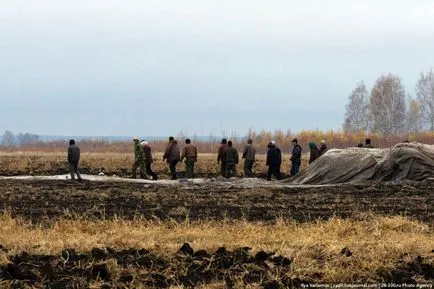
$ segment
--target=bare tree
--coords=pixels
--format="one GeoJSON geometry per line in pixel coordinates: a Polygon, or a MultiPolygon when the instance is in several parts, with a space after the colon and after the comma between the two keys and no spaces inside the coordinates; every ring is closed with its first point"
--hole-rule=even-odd
{"type": "Polygon", "coordinates": [[[16,142],[16,139],[14,135],[11,131],[7,130],[6,130],[3,135],[1,143],[1,145],[7,147],[11,147],[15,146],[16,142]]]}
{"type": "Polygon", "coordinates": [[[422,72],[417,82],[416,87],[416,91],[417,97],[420,103],[421,108],[422,116],[424,123],[428,125],[431,131],[434,131],[434,73],[432,69],[425,74],[422,72]]]}
{"type": "Polygon", "coordinates": [[[385,135],[392,134],[399,134],[403,132],[405,127],[405,115],[406,111],[405,94],[405,90],[399,77],[390,73],[387,75],[383,75],[379,77],[371,91],[371,99],[370,99],[373,124],[372,129],[385,135]]]}
{"type": "Polygon", "coordinates": [[[415,99],[409,98],[408,104],[407,121],[407,131],[410,132],[420,132],[422,128],[422,119],[420,106],[419,101],[415,99]]]}
{"type": "Polygon", "coordinates": [[[366,131],[369,127],[369,98],[367,90],[365,84],[361,81],[357,86],[351,93],[348,98],[348,103],[346,107],[345,119],[344,126],[344,130],[349,132],[366,131]]]}

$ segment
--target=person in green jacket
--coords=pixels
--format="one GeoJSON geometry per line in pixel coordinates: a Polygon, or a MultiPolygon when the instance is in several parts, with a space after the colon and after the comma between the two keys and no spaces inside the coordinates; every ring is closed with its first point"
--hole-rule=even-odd
{"type": "Polygon", "coordinates": [[[133,140],[134,144],[134,152],[135,160],[132,167],[132,178],[135,179],[136,177],[136,172],[137,168],[140,168],[140,177],[142,178],[146,178],[145,175],[145,156],[143,147],[140,143],[138,138],[134,136],[133,140]]]}

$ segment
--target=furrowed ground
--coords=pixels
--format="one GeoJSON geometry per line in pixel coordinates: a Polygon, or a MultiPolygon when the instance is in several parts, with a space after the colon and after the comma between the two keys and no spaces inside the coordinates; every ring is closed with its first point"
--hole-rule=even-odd
{"type": "MultiPolygon", "coordinates": [[[[198,164],[199,174],[210,172],[212,179],[201,182],[150,182],[96,181],[72,182],[68,180],[14,179],[0,178],[0,288],[183,288],[188,287],[211,288],[299,288],[304,284],[323,283],[396,283],[432,285],[434,277],[434,181],[391,183],[370,183],[365,185],[313,186],[290,186],[274,181],[230,179],[226,180],[216,178],[217,165],[211,162],[216,156],[208,155],[198,164]]],[[[1,154],[0,159],[0,175],[46,175],[66,173],[62,154],[1,154]]],[[[86,173],[98,173],[103,168],[107,175],[124,170],[125,177],[129,173],[130,155],[107,156],[90,154],[83,157],[83,167],[86,173]]],[[[154,165],[161,174],[166,173],[163,163],[159,161],[154,165]]],[[[262,158],[256,170],[265,169],[262,158]]]]}

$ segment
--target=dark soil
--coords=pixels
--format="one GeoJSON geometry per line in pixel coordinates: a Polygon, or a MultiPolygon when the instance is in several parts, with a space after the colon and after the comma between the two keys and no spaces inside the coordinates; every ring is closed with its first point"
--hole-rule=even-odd
{"type": "Polygon", "coordinates": [[[67,211],[69,217],[109,218],[115,216],[131,219],[138,216],[151,219],[170,219],[181,221],[187,218],[191,220],[216,219],[237,219],[271,221],[281,218],[290,219],[302,222],[329,218],[335,216],[346,218],[357,217],[370,212],[382,215],[402,215],[434,225],[434,181],[414,183],[390,184],[378,184],[363,186],[345,185],[329,187],[305,187],[301,188],[275,187],[246,188],[223,186],[217,183],[209,185],[200,185],[194,184],[174,186],[164,186],[135,183],[117,182],[98,182],[84,181],[80,183],[64,180],[60,181],[20,180],[2,179],[0,183],[0,210],[9,212],[14,216],[19,216],[37,222],[64,216],[67,211]]]}
{"type": "MultiPolygon", "coordinates": [[[[290,257],[276,255],[271,252],[260,251],[253,254],[248,247],[239,248],[232,251],[222,247],[213,252],[202,250],[194,251],[189,244],[184,244],[176,254],[169,256],[159,256],[145,249],[138,249],[132,248],[119,251],[111,248],[95,248],[88,252],[79,253],[72,249],[63,250],[60,255],[31,255],[25,252],[17,255],[9,256],[10,263],[0,266],[0,279],[9,281],[13,288],[88,288],[91,283],[97,283],[101,284],[100,288],[134,288],[140,284],[152,288],[167,288],[182,285],[187,288],[192,288],[201,284],[224,283],[227,288],[232,288],[235,284],[239,285],[257,284],[264,288],[300,288],[302,283],[313,283],[321,280],[309,277],[305,280],[294,278],[291,269],[292,262],[290,257]]],[[[425,281],[433,280],[434,276],[433,262],[428,258],[419,256],[410,262],[400,264],[396,269],[389,272],[377,272],[377,282],[404,282],[409,284],[417,282],[413,278],[422,276],[425,281]]]]}

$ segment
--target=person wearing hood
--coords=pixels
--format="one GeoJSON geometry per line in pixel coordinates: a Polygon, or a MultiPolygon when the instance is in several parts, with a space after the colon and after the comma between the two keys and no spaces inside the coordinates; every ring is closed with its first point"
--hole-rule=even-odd
{"type": "Polygon", "coordinates": [[[166,151],[163,157],[163,160],[167,160],[167,162],[169,165],[171,175],[171,179],[174,180],[177,178],[176,167],[177,164],[180,160],[180,149],[178,145],[176,140],[172,137],[170,138],[169,139],[169,143],[167,147],[166,151]]]}
{"type": "Polygon", "coordinates": [[[321,140],[320,145],[320,150],[319,148],[320,156],[321,156],[327,152],[328,148],[326,144],[325,140],[321,140]]]}
{"type": "Polygon", "coordinates": [[[144,141],[140,142],[143,147],[144,152],[145,156],[145,164],[146,174],[150,176],[152,176],[152,180],[157,180],[158,178],[157,174],[151,170],[151,164],[153,163],[153,159],[151,149],[148,142],[144,140],[144,141]]]}
{"type": "Polygon", "coordinates": [[[143,147],[140,143],[138,137],[134,137],[133,139],[134,145],[134,154],[135,160],[132,166],[132,178],[136,179],[136,172],[137,168],[140,168],[140,176],[141,178],[145,178],[145,156],[144,152],[143,147]]]}
{"type": "Polygon", "coordinates": [[[217,163],[220,164],[220,172],[221,176],[225,176],[226,174],[226,156],[227,144],[227,140],[228,139],[224,138],[221,140],[221,144],[218,150],[217,159],[217,163]]]}
{"type": "Polygon", "coordinates": [[[281,179],[280,167],[282,162],[281,150],[277,147],[274,141],[271,141],[268,146],[268,150],[267,154],[266,165],[269,166],[268,172],[267,175],[267,180],[270,181],[273,174],[275,176],[277,180],[281,179]]]}
{"type": "Polygon", "coordinates": [[[316,160],[320,156],[320,152],[317,146],[314,142],[309,142],[310,155],[309,164],[310,164],[316,160]]]}

